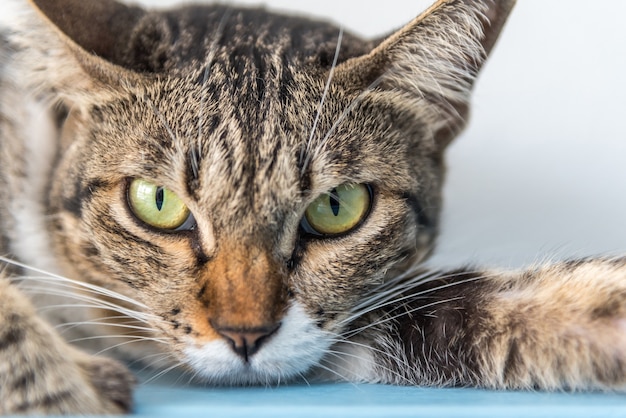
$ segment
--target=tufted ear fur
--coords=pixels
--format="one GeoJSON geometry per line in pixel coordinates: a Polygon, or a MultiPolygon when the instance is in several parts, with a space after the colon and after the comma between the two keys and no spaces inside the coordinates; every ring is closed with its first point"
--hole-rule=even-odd
{"type": "Polygon", "coordinates": [[[123,49],[129,38],[136,23],[145,13],[142,9],[125,5],[112,0],[58,0],[54,1],[46,0],[30,0],[32,4],[74,44],[80,47],[85,51],[97,56],[101,57],[114,64],[120,64],[118,57],[119,51],[123,49]]]}
{"type": "Polygon", "coordinates": [[[494,45],[505,22],[516,0],[439,0],[422,14],[404,27],[384,40],[368,54],[345,62],[337,71],[338,77],[360,89],[371,87],[402,92],[409,101],[415,101],[415,108],[430,108],[428,125],[435,126],[434,138],[442,149],[454,138],[464,126],[468,111],[471,90],[478,73],[494,45]]]}
{"type": "Polygon", "coordinates": [[[56,99],[68,100],[75,103],[95,94],[106,94],[107,90],[118,87],[123,83],[132,85],[141,79],[141,75],[124,67],[117,51],[121,50],[120,46],[127,42],[136,23],[145,13],[142,9],[121,4],[111,0],[29,0],[25,2],[17,0],[6,0],[12,13],[11,22],[2,22],[4,27],[9,29],[6,35],[10,46],[11,61],[17,64],[11,68],[17,73],[11,78],[17,83],[27,83],[28,90],[38,91],[45,94],[53,93],[56,99]]]}

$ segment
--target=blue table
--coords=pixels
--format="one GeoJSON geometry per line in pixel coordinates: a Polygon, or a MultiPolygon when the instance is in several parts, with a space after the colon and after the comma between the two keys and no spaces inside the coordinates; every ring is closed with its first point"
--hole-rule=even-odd
{"type": "Polygon", "coordinates": [[[364,418],[371,417],[448,417],[452,418],[467,417],[487,418],[492,417],[603,417],[626,417],[626,395],[611,393],[581,393],[501,392],[471,389],[442,389],[339,383],[335,384],[294,385],[274,388],[257,387],[245,388],[218,388],[180,387],[169,384],[152,384],[139,386],[136,397],[136,416],[187,417],[269,417],[273,418],[318,417],[364,418]]]}

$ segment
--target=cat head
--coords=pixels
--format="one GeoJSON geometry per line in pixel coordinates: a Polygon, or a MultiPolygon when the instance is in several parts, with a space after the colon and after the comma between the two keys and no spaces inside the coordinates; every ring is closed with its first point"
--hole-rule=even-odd
{"type": "Polygon", "coordinates": [[[444,171],[442,152],[465,123],[472,86],[512,7],[511,0],[441,0],[403,28],[382,40],[364,41],[327,23],[277,15],[266,11],[225,6],[188,6],[169,11],[151,12],[107,0],[31,0],[35,14],[26,14],[30,30],[13,34],[14,59],[22,63],[24,87],[54,101],[59,130],[59,159],[54,169],[49,196],[50,234],[67,275],[124,293],[148,307],[154,337],[167,342],[166,350],[206,380],[221,382],[262,382],[296,375],[318,362],[330,345],[337,341],[354,307],[376,286],[425,257],[432,247],[437,228],[444,171]]]}

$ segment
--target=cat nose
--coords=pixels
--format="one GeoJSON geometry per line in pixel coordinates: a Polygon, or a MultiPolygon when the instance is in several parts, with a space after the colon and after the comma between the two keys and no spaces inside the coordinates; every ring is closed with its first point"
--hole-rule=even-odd
{"type": "Polygon", "coordinates": [[[266,341],[277,331],[280,326],[280,323],[269,326],[247,328],[215,327],[215,330],[231,344],[233,351],[243,359],[247,363],[250,357],[255,354],[266,341]]]}

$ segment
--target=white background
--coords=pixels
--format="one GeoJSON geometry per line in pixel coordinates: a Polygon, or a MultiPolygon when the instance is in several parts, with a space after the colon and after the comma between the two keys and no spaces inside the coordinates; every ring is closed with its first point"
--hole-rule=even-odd
{"type": "MultiPolygon", "coordinates": [[[[540,260],[603,253],[626,253],[626,199],[623,186],[626,174],[626,0],[519,0],[515,10],[475,89],[473,115],[468,129],[450,148],[448,154],[449,175],[446,189],[442,234],[432,264],[452,266],[465,263],[513,266],[540,260]]],[[[368,36],[383,34],[406,23],[430,3],[424,0],[307,1],[267,0],[268,7],[328,17],[355,32],[368,36]]],[[[144,0],[148,5],[174,4],[176,0],[144,0]]],[[[249,4],[259,4],[255,1],[242,1],[249,4]]]]}

